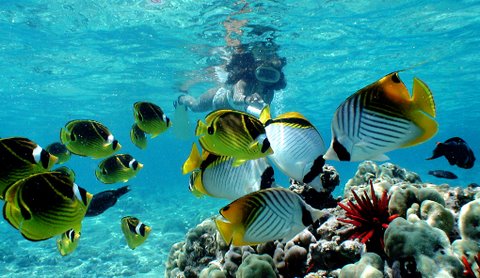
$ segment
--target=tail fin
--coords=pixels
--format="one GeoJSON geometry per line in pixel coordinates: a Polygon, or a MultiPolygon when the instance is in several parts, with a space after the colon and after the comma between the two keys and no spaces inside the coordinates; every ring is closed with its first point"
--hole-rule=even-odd
{"type": "Polygon", "coordinates": [[[130,190],[129,186],[124,186],[119,188],[115,191],[116,193],[117,198],[118,198],[129,192],[130,190]]]}
{"type": "Polygon", "coordinates": [[[60,135],[61,143],[65,145],[70,141],[70,133],[67,129],[63,128],[61,128],[60,133],[60,135]]]}
{"type": "Polygon", "coordinates": [[[261,176],[261,178],[260,189],[264,189],[271,188],[275,181],[274,174],[274,169],[270,166],[268,166],[264,171],[261,176]]]}
{"type": "Polygon", "coordinates": [[[431,91],[428,87],[424,82],[417,78],[414,78],[413,87],[413,101],[419,109],[423,111],[429,115],[429,116],[434,117],[436,116],[436,110],[434,101],[433,96],[431,91]]]}
{"type": "Polygon", "coordinates": [[[266,105],[262,110],[260,114],[259,120],[266,126],[271,119],[270,106],[268,105],[266,105]]]}
{"type": "Polygon", "coordinates": [[[197,136],[201,136],[205,134],[207,134],[207,129],[208,129],[207,125],[200,120],[199,121],[198,119],[197,124],[195,131],[195,135],[197,136]]]}
{"type": "Polygon", "coordinates": [[[197,147],[195,143],[194,144],[193,142],[191,151],[189,156],[182,166],[182,174],[186,174],[193,171],[195,169],[199,168],[201,163],[201,156],[197,147]]]}

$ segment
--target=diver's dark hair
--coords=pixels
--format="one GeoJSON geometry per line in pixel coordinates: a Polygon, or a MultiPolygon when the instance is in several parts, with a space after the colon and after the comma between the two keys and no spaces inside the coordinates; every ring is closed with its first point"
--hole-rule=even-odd
{"type": "Polygon", "coordinates": [[[237,53],[233,55],[229,63],[227,64],[226,69],[229,74],[228,75],[227,84],[234,84],[242,79],[249,81],[255,79],[254,72],[256,67],[255,58],[251,52],[247,52],[245,53],[237,53]]]}

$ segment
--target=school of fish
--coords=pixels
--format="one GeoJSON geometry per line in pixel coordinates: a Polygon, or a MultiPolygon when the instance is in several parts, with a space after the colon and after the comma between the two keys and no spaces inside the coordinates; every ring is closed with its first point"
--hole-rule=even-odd
{"type": "MultiPolygon", "coordinates": [[[[432,92],[423,81],[414,77],[412,95],[401,80],[398,72],[393,72],[354,93],[338,106],[331,121],[331,141],[327,148],[321,135],[309,120],[299,112],[289,112],[272,118],[269,106],[265,106],[258,117],[244,112],[227,109],[215,110],[197,122],[194,133],[198,138],[198,144],[193,142],[191,151],[182,168],[182,174],[190,174],[189,188],[195,197],[208,196],[230,200],[229,204],[220,209],[215,221],[218,231],[227,244],[238,246],[258,244],[273,240],[288,240],[323,216],[324,212],[310,206],[300,196],[275,182],[274,167],[293,180],[310,185],[317,190],[322,190],[321,176],[325,162],[329,160],[348,161],[385,160],[387,152],[423,143],[437,134],[436,110],[432,92]]],[[[37,241],[58,236],[57,247],[62,256],[72,253],[79,243],[84,216],[97,216],[114,205],[120,197],[131,190],[127,186],[93,195],[75,183],[75,171],[64,166],[52,170],[53,165],[67,162],[72,154],[101,160],[94,174],[100,182],[110,184],[127,181],[135,177],[144,166],[130,154],[116,154],[122,147],[105,125],[95,120],[80,119],[70,121],[61,129],[59,140],[43,149],[28,138],[14,137],[0,139],[0,199],[4,201],[3,217],[28,240],[37,241]]],[[[142,150],[147,148],[147,141],[165,132],[174,125],[160,107],[150,102],[136,102],[133,106],[133,123],[130,133],[131,143],[142,150]]],[[[438,144],[431,159],[444,155],[453,164],[463,168],[471,168],[475,159],[471,150],[461,138],[454,138],[438,144]]],[[[128,246],[133,250],[146,241],[152,229],[134,216],[123,216],[120,225],[128,246]]]]}

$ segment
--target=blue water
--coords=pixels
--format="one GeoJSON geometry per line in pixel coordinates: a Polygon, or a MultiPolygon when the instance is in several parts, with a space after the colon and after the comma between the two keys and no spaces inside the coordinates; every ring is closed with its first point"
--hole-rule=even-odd
{"type": "MultiPolygon", "coordinates": [[[[162,276],[171,244],[182,240],[186,231],[218,211],[227,201],[193,197],[188,190],[188,178],[181,175],[180,167],[188,155],[192,140],[178,140],[171,131],[149,141],[148,150],[140,151],[130,143],[129,130],[133,122],[132,106],[135,101],[151,101],[161,106],[169,116],[174,116],[172,102],[179,94],[178,88],[184,81],[204,76],[203,69],[220,62],[211,50],[225,45],[223,21],[243,6],[232,1],[154,0],[120,1],[2,1],[0,7],[0,137],[21,136],[27,137],[44,146],[59,140],[59,130],[67,121],[84,118],[95,119],[107,125],[123,146],[122,152],[131,154],[146,166],[130,183],[132,190],[116,206],[99,217],[84,219],[81,241],[76,251],[70,256],[62,257],[57,252],[54,239],[40,242],[28,242],[2,218],[0,222],[0,275],[22,276],[52,276],[58,272],[68,277],[136,275],[162,276]],[[120,218],[127,215],[136,216],[154,229],[145,244],[132,251],[127,247],[120,229],[120,218]]],[[[281,45],[280,54],[287,58],[288,64],[285,69],[288,87],[276,95],[273,105],[273,112],[300,111],[314,124],[326,140],[330,140],[330,120],[336,108],[346,97],[390,72],[401,69],[410,69],[399,74],[410,90],[414,75],[426,82],[434,93],[440,130],[434,138],[422,145],[389,153],[392,162],[419,173],[423,181],[440,184],[448,181],[426,175],[429,169],[442,169],[454,171],[460,178],[448,183],[454,186],[462,186],[479,181],[478,176],[479,166],[466,170],[450,166],[444,158],[426,162],[436,142],[455,136],[463,137],[479,155],[478,123],[480,119],[478,88],[480,80],[480,1],[315,1],[248,1],[249,12],[231,16],[236,19],[245,19],[249,24],[273,27],[276,44],[281,45]]],[[[76,170],[78,184],[93,193],[122,186],[102,184],[95,179],[94,172],[98,160],[74,156],[66,165],[76,170]]],[[[354,174],[358,163],[332,163],[341,174],[341,187],[354,174]]],[[[244,43],[264,39],[273,33],[257,37],[247,25],[241,38],[244,43]]],[[[209,84],[200,84],[190,92],[199,95],[209,84]]],[[[279,175],[276,180],[281,184],[287,185],[286,177],[279,175]]],[[[191,114],[192,119],[203,118],[204,114],[191,114]]],[[[340,186],[335,194],[343,193],[340,186]]]]}

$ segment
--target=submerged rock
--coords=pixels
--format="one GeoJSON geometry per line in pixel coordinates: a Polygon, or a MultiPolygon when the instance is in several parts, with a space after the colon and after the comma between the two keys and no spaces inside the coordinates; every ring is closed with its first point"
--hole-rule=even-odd
{"type": "Polygon", "coordinates": [[[360,163],[354,177],[349,180],[345,186],[344,198],[354,202],[358,202],[351,193],[352,188],[361,197],[366,190],[370,197],[369,181],[373,180],[374,191],[379,199],[385,190],[391,195],[388,212],[402,216],[391,222],[384,236],[386,254],[365,253],[365,245],[357,240],[349,239],[353,225],[341,222],[337,218],[345,218],[345,211],[337,205],[337,201],[330,194],[339,183],[338,173],[330,165],[324,168],[324,189],[319,192],[305,184],[293,182],[289,189],[299,194],[311,205],[327,212],[324,217],[287,242],[271,241],[256,246],[228,247],[219,236],[213,221],[209,218],[188,232],[185,241],[176,244],[172,247],[167,265],[166,277],[259,277],[256,269],[269,277],[460,277],[464,269],[460,258],[465,255],[470,263],[476,267],[474,262],[480,238],[476,233],[480,222],[480,206],[478,201],[472,201],[479,195],[480,187],[452,188],[446,184],[438,185],[421,182],[420,175],[390,163],[378,165],[370,161],[360,163]],[[450,246],[450,240],[455,242],[450,246]]]}

